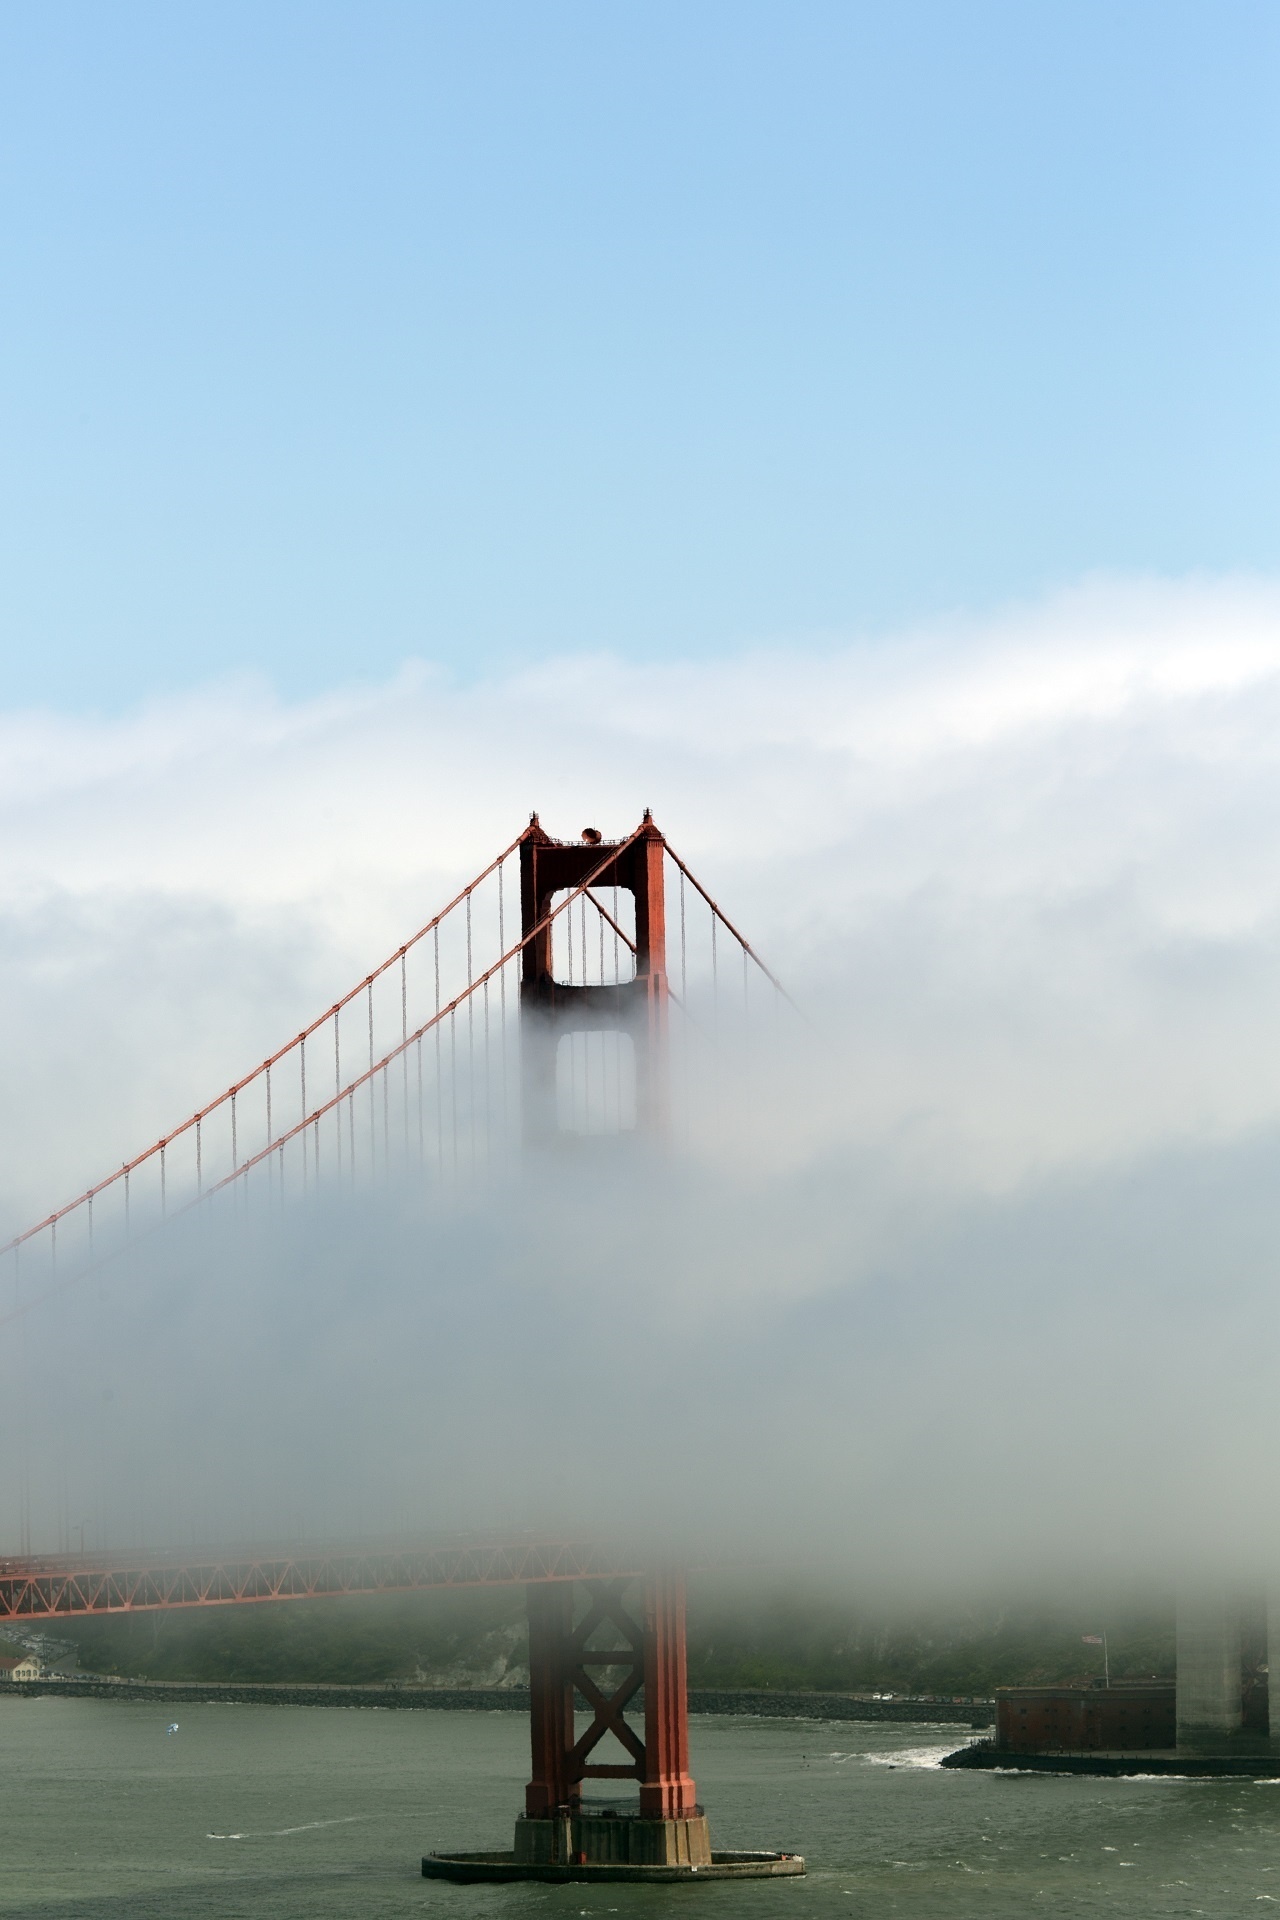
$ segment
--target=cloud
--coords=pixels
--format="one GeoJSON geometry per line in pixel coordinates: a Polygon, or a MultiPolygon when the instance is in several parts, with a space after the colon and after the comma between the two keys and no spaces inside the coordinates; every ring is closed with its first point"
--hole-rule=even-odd
{"type": "Polygon", "coordinates": [[[660,1219],[639,1201],[653,1170],[575,1176],[426,1204],[413,1186],[343,1203],[320,1231],[302,1212],[230,1257],[189,1234],[163,1274],[58,1313],[37,1343],[68,1429],[109,1390],[122,1485],[143,1473],[149,1430],[174,1434],[199,1406],[189,1466],[154,1510],[200,1484],[210,1526],[248,1524],[226,1487],[252,1485],[264,1513],[321,1519],[327,1501],[386,1523],[599,1512],[633,1459],[632,1523],[694,1511],[741,1543],[758,1505],[812,1542],[833,1526],[905,1564],[995,1553],[1011,1530],[1047,1564],[1065,1532],[1092,1527],[1101,1554],[1170,1552],[1180,1526],[1202,1541],[1242,1538],[1272,1486],[1274,1186],[1280,1083],[1268,1038],[1280,1017],[1280,588],[1268,581],[1096,581],[1040,604],[867,643],[788,648],[694,667],[567,659],[496,684],[458,689],[426,669],[291,709],[254,684],[202,692],[109,722],[14,714],[0,723],[0,991],[13,1014],[4,1038],[3,1203],[15,1226],[114,1164],[331,1003],[539,811],[551,832],[627,831],[645,805],[796,995],[807,1019],[723,1067],[714,1116],[663,1175],[660,1219]],[[249,1405],[267,1437],[247,1454],[232,1411],[249,1405]],[[691,1476],[704,1491],[673,1506],[661,1491],[691,1476]]]}

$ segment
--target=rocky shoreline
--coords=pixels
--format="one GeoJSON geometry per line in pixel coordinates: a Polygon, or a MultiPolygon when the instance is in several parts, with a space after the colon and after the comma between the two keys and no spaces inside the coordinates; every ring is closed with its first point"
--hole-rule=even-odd
{"type": "MultiPolygon", "coordinates": [[[[526,1687],[496,1688],[436,1687],[393,1683],[361,1686],[283,1683],[169,1682],[84,1676],[13,1683],[0,1687],[0,1698],[66,1697],[187,1704],[199,1703],[528,1712],[530,1695],[526,1687]]],[[[990,1700],[948,1700],[900,1697],[885,1699],[850,1694],[690,1688],[689,1711],[696,1714],[942,1724],[984,1729],[994,1722],[994,1705],[990,1700]]]]}

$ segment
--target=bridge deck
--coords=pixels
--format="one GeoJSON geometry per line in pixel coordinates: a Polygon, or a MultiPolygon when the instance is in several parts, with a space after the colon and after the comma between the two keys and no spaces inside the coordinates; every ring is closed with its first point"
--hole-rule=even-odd
{"type": "Polygon", "coordinates": [[[145,1610],[203,1607],[343,1595],[630,1576],[640,1572],[634,1560],[598,1543],[527,1537],[484,1542],[347,1547],[156,1556],[87,1556],[0,1561],[0,1620],[71,1617],[145,1610]]]}

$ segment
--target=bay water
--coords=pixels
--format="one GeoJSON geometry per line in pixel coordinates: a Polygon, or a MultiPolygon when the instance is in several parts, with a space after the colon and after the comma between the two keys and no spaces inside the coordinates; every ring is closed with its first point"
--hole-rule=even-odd
{"type": "Polygon", "coordinates": [[[959,1739],[958,1729],[703,1716],[692,1721],[693,1765],[717,1847],[777,1847],[808,1856],[806,1879],[722,1885],[457,1887],[421,1879],[420,1856],[429,1849],[508,1847],[527,1769],[527,1727],[523,1714],[205,1705],[180,1707],[176,1734],[162,1705],[9,1697],[0,1702],[0,1913],[63,1920],[379,1920],[384,1916],[443,1916],[447,1920],[558,1920],[773,1916],[809,1920],[845,1915],[996,1920],[1031,1913],[1078,1916],[1255,1916],[1280,1903],[1280,1783],[1150,1779],[1112,1780],[947,1772],[936,1763],[959,1739]]]}

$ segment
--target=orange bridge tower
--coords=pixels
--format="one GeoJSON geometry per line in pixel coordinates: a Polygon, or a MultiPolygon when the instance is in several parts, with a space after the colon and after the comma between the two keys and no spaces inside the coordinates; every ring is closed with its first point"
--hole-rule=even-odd
{"type": "MultiPolygon", "coordinates": [[[[524,1816],[517,1822],[516,1858],[531,1863],[711,1866],[707,1825],[689,1772],[684,1577],[666,1569],[627,1580],[545,1583],[528,1587],[532,1765],[524,1816]],[[583,1791],[607,1780],[612,1806],[593,1806],[583,1791]],[[643,1698],[643,1739],[624,1715],[643,1698]],[[575,1701],[582,1701],[592,1718],[581,1734],[575,1732],[575,1701]],[[638,1782],[638,1804],[625,1810],[627,1780],[638,1782]],[[609,1735],[621,1753],[610,1762],[598,1750],[609,1735]]],[[[601,1130],[662,1135],[668,1116],[665,842],[649,811],[627,840],[607,843],[591,828],[573,843],[552,839],[534,815],[520,848],[522,937],[521,1010],[522,1099],[526,1142],[540,1148],[575,1137],[564,1108],[591,1107],[591,1097],[575,1102],[563,1055],[590,1036],[598,1037],[595,1067],[602,1082],[608,1044],[625,1046],[631,1070],[628,1098],[623,1097],[620,1071],[612,1114],[605,1085],[595,1089],[601,1130]]]]}
{"type": "Polygon", "coordinates": [[[592,1036],[625,1044],[630,1072],[626,1098],[619,1085],[615,1128],[608,1127],[609,1094],[603,1060],[598,1059],[597,1116],[605,1130],[663,1133],[668,1113],[666,918],[664,840],[647,809],[640,827],[623,842],[605,843],[591,828],[575,843],[552,840],[534,814],[520,847],[522,949],[520,991],[523,1113],[526,1143],[544,1147],[576,1129],[564,1127],[564,1042],[592,1036]],[[631,897],[634,939],[614,910],[622,893],[631,897]]]}

